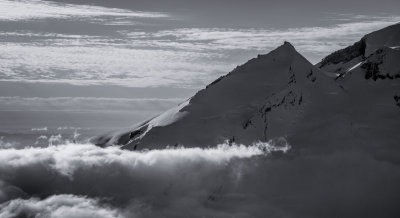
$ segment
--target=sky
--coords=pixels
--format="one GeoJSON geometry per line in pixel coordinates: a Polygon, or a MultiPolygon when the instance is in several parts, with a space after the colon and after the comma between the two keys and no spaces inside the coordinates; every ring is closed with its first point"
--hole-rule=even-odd
{"type": "MultiPolygon", "coordinates": [[[[42,0],[0,0],[0,109],[3,115],[20,111],[58,111],[69,112],[116,111],[124,116],[130,114],[129,119],[123,119],[122,126],[134,123],[159,113],[181,102],[212,81],[259,54],[267,53],[285,41],[290,41],[296,49],[313,63],[318,63],[323,57],[336,50],[352,44],[365,34],[400,21],[400,2],[395,0],[371,1],[318,1],[314,0],[298,1],[285,0],[279,1],[210,1],[192,1],[174,0],[170,1],[86,0],[48,1],[42,0]]],[[[109,114],[106,118],[113,119],[113,114],[109,114]]]]}

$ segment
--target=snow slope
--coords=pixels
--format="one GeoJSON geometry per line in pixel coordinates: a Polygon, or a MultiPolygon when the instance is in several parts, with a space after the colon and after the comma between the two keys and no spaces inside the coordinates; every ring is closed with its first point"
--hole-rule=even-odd
{"type": "MultiPolygon", "coordinates": [[[[362,144],[367,148],[376,149],[376,144],[383,144],[398,149],[400,119],[395,118],[399,116],[400,106],[399,76],[399,51],[395,47],[400,45],[400,23],[367,35],[354,45],[334,53],[315,66],[298,53],[289,42],[265,55],[260,55],[210,84],[187,101],[165,113],[141,124],[114,133],[106,134],[95,139],[95,143],[101,146],[117,145],[127,149],[150,149],[181,145],[188,147],[199,146],[212,146],[225,141],[247,144],[257,141],[264,141],[284,137],[293,145],[293,150],[301,152],[326,151],[341,147],[350,147],[362,144]],[[343,74],[335,79],[328,74],[343,74]]],[[[391,155],[383,148],[376,152],[381,155],[391,155]]]]}
{"type": "Polygon", "coordinates": [[[142,124],[109,136],[103,137],[96,143],[110,145],[117,144],[130,149],[164,147],[168,145],[172,146],[181,144],[187,146],[199,146],[214,145],[228,140],[240,143],[251,143],[258,140],[265,141],[271,138],[286,135],[298,118],[308,106],[312,96],[317,98],[341,91],[331,79],[325,76],[315,67],[296,51],[292,45],[288,42],[266,55],[260,55],[235,69],[227,75],[218,79],[199,92],[184,104],[142,124]]]}

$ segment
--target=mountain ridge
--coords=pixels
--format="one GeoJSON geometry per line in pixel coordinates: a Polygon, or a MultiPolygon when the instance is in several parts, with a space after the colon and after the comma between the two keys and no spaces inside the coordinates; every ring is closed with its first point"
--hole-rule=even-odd
{"type": "MultiPolygon", "coordinates": [[[[388,45],[394,46],[400,35],[395,31],[394,37],[389,40],[382,39],[381,32],[392,32],[400,27],[400,23],[364,36],[362,40],[325,58],[322,62],[314,66],[295,49],[291,44],[287,42],[265,55],[259,55],[211,83],[204,89],[199,91],[192,97],[178,106],[144,123],[113,133],[104,135],[94,139],[94,143],[100,146],[109,146],[116,145],[130,150],[161,148],[180,145],[191,147],[199,147],[212,146],[226,141],[247,144],[257,141],[267,141],[282,137],[287,138],[290,143],[297,144],[299,148],[331,139],[333,143],[338,139],[332,139],[332,134],[345,138],[350,142],[354,141],[348,133],[354,130],[354,123],[347,124],[350,116],[359,125],[372,125],[368,118],[353,111],[370,112],[365,107],[375,102],[380,103],[372,106],[378,119],[386,114],[398,114],[396,96],[400,96],[399,87],[396,74],[385,72],[397,68],[395,63],[398,59],[397,50],[390,48],[383,50],[389,59],[377,65],[387,66],[382,74],[374,71],[376,67],[371,67],[367,69],[369,65],[375,66],[376,60],[372,58],[380,49],[375,50],[367,57],[363,57],[370,45],[380,48],[388,45]],[[370,73],[372,78],[394,77],[396,79],[378,81],[365,79],[370,73]],[[314,139],[304,138],[310,131],[320,135],[314,139]],[[341,73],[334,67],[347,65],[349,68],[341,73]],[[340,79],[333,79],[325,74],[330,73],[341,75],[340,79]],[[370,41],[376,37],[385,45],[379,46],[375,41],[370,41]],[[371,99],[365,98],[363,91],[369,94],[371,99]],[[346,54],[347,57],[334,58],[338,55],[346,54]],[[348,73],[352,76],[344,76],[343,72],[348,73]],[[389,108],[382,108],[380,104],[385,105],[389,108]],[[320,139],[323,135],[327,139],[320,139]],[[319,129],[315,129],[322,126],[326,127],[319,129]]],[[[396,120],[390,128],[400,127],[396,120]]],[[[388,126],[378,126],[384,129],[388,126]]],[[[371,131],[357,129],[356,131],[371,131]]]]}
{"type": "Polygon", "coordinates": [[[399,46],[400,38],[400,23],[395,24],[365,35],[358,41],[352,45],[334,52],[322,59],[322,61],[315,65],[324,70],[337,74],[342,74],[352,67],[356,64],[362,61],[368,57],[372,54],[377,50],[383,47],[388,47],[399,46]]]}

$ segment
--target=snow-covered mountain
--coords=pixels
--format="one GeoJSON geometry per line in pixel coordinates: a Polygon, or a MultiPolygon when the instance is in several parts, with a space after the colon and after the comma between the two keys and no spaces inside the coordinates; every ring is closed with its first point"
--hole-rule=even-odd
{"type": "Polygon", "coordinates": [[[353,146],[361,143],[368,147],[372,147],[377,143],[385,143],[390,146],[396,146],[400,138],[398,131],[400,124],[400,119],[396,119],[400,112],[400,49],[400,23],[367,35],[353,45],[329,55],[315,66],[308,61],[288,42],[267,54],[259,56],[238,67],[226,75],[221,77],[178,106],[156,117],[127,129],[97,137],[94,142],[101,146],[117,145],[127,149],[163,148],[167,146],[212,146],[226,141],[247,144],[257,141],[266,141],[284,137],[300,151],[304,148],[320,149],[329,145],[342,146],[353,146]]]}

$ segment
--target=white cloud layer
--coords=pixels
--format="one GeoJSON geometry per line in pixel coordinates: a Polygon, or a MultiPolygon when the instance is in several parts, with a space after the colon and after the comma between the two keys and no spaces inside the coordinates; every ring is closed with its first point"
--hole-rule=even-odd
{"type": "Polygon", "coordinates": [[[188,51],[179,51],[156,49],[138,49],[127,47],[127,45],[115,45],[111,43],[107,43],[103,45],[91,45],[86,42],[75,45],[66,45],[62,40],[60,45],[45,46],[25,45],[14,43],[0,44],[0,49],[3,51],[0,55],[0,79],[5,80],[19,81],[23,80],[36,81],[49,81],[62,82],[76,84],[114,84],[126,86],[141,87],[171,85],[192,85],[198,83],[198,77],[203,78],[207,78],[211,75],[222,71],[227,68],[217,60],[213,60],[215,54],[210,54],[188,51]]]}
{"type": "Polygon", "coordinates": [[[246,166],[242,166],[241,161],[254,157],[263,157],[271,152],[282,151],[286,152],[290,147],[285,143],[275,146],[265,143],[257,143],[251,146],[237,145],[221,145],[215,148],[182,148],[136,152],[123,150],[113,147],[104,149],[88,144],[68,144],[38,148],[29,147],[22,149],[0,149],[0,204],[0,214],[4,216],[8,215],[15,216],[24,214],[42,217],[69,217],[73,211],[88,217],[123,217],[134,217],[139,214],[153,217],[164,216],[175,216],[162,211],[171,206],[173,213],[179,217],[185,214],[191,214],[190,209],[194,209],[216,191],[215,195],[219,195],[218,190],[221,182],[228,179],[235,184],[241,180],[246,166]],[[176,206],[185,204],[191,208],[183,208],[181,215],[177,214],[176,206]],[[30,195],[40,196],[42,200],[38,198],[25,199],[30,195]],[[108,204],[101,204],[97,199],[104,201],[108,204]],[[107,205],[115,205],[116,210],[107,205]]]}
{"type": "Polygon", "coordinates": [[[43,148],[8,149],[0,150],[0,170],[4,171],[20,167],[36,165],[46,165],[56,172],[71,178],[77,170],[87,169],[95,167],[103,167],[117,164],[134,170],[140,170],[154,168],[158,170],[163,169],[167,171],[173,170],[184,163],[199,163],[203,162],[214,165],[218,165],[229,162],[232,158],[249,158],[253,156],[266,154],[271,151],[281,150],[286,152],[289,148],[287,144],[280,147],[275,147],[266,143],[258,143],[252,146],[236,145],[230,146],[226,144],[220,145],[216,148],[208,148],[204,149],[198,148],[183,148],[160,150],[156,150],[141,152],[125,151],[121,150],[117,147],[109,147],[104,149],[90,144],[84,144],[80,145],[73,144],[54,146],[43,148]]]}
{"type": "Polygon", "coordinates": [[[273,217],[376,217],[380,214],[384,217],[391,217],[398,212],[397,205],[400,177],[399,165],[377,158],[367,153],[352,149],[340,151],[308,154],[295,152],[282,153],[290,148],[279,140],[250,146],[236,145],[223,145],[213,148],[184,148],[135,152],[123,150],[113,147],[104,149],[88,144],[68,144],[38,148],[0,149],[0,215],[8,215],[42,217],[67,217],[77,214],[89,217],[189,217],[263,217],[267,214],[273,217]]]}
{"type": "Polygon", "coordinates": [[[128,18],[132,17],[147,18],[159,18],[168,17],[168,15],[163,13],[134,11],[123,9],[100,7],[102,6],[83,5],[67,4],[41,0],[0,0],[0,20],[13,21],[23,20],[40,19],[50,18],[63,19],[69,19],[90,18],[111,17],[128,18]]]}

